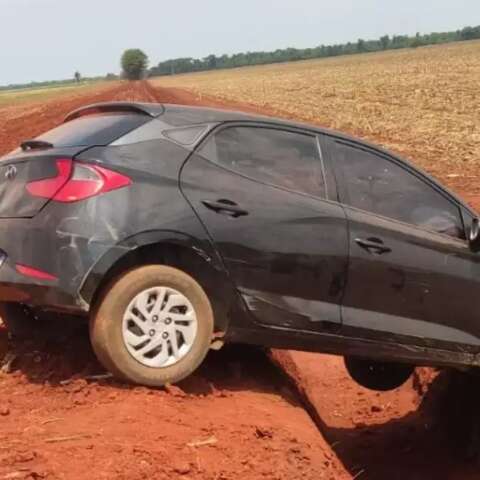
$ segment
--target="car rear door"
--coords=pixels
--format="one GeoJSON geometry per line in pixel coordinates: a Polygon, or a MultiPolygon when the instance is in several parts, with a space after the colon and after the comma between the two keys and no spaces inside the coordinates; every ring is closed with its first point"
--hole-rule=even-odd
{"type": "Polygon", "coordinates": [[[317,331],[340,327],[340,308],[348,257],[347,229],[345,215],[341,206],[326,199],[328,195],[318,138],[306,132],[261,125],[238,124],[219,128],[205,140],[184,166],[181,176],[181,188],[211,236],[254,320],[262,325],[317,331]]]}
{"type": "Polygon", "coordinates": [[[402,162],[364,146],[333,138],[329,142],[329,160],[333,165],[338,183],[340,199],[344,206],[349,225],[350,258],[347,284],[342,306],[343,334],[419,345],[455,348],[460,344],[478,347],[480,343],[480,323],[477,318],[480,307],[480,257],[469,249],[459,206],[448,194],[428,179],[402,162]]]}

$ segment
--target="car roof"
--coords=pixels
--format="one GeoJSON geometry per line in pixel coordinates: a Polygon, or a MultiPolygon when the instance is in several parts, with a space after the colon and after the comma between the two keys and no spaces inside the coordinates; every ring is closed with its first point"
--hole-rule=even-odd
{"type": "Polygon", "coordinates": [[[476,215],[473,209],[467,205],[452,191],[440,183],[425,171],[403,158],[378,145],[369,142],[335,130],[265,115],[208,107],[173,104],[133,102],[103,102],[82,107],[72,112],[65,118],[65,122],[90,114],[107,112],[132,113],[147,115],[152,118],[162,117],[162,121],[170,125],[178,127],[202,124],[219,124],[231,122],[246,122],[259,123],[304,130],[326,135],[372,149],[387,156],[399,159],[412,169],[420,173],[447,193],[460,205],[469,211],[472,215],[476,215]]]}
{"type": "Polygon", "coordinates": [[[185,126],[206,123],[219,123],[241,121],[267,123],[285,127],[298,128],[331,135],[348,140],[368,144],[367,142],[337,131],[308,124],[265,115],[236,111],[225,109],[186,105],[136,102],[101,102],[82,107],[68,114],[63,122],[67,122],[83,116],[98,113],[134,113],[143,114],[155,118],[162,116],[162,120],[173,126],[185,126]]]}

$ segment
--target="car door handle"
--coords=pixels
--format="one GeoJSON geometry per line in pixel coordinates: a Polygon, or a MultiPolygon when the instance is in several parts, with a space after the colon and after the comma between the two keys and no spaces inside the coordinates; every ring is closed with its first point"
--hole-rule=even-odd
{"type": "Polygon", "coordinates": [[[203,200],[202,203],[209,209],[217,213],[230,216],[236,218],[248,215],[248,211],[245,210],[240,207],[234,202],[230,200],[224,199],[220,199],[216,201],[207,200],[203,200]]]}
{"type": "Polygon", "coordinates": [[[382,240],[377,238],[371,237],[373,238],[364,239],[358,238],[354,240],[359,246],[367,251],[372,254],[376,254],[380,255],[385,253],[389,253],[392,251],[390,247],[385,246],[382,240]]]}

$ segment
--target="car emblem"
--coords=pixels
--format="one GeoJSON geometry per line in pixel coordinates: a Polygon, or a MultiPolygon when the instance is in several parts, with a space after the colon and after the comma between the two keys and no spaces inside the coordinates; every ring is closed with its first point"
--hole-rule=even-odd
{"type": "Polygon", "coordinates": [[[11,165],[7,167],[7,170],[5,174],[5,178],[9,180],[13,180],[16,176],[17,174],[17,170],[15,166],[11,165]]]}

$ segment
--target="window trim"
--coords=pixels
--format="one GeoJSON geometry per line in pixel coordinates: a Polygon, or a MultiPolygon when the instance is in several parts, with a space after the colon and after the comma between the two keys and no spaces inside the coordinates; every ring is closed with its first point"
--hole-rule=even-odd
{"type": "Polygon", "coordinates": [[[343,175],[335,164],[335,144],[337,143],[375,155],[395,165],[409,173],[434,190],[438,193],[457,209],[458,217],[461,223],[465,236],[467,236],[467,231],[462,210],[465,206],[461,203],[432,178],[424,174],[415,167],[385,151],[377,149],[371,146],[339,137],[328,136],[328,159],[329,165],[333,172],[337,186],[338,198],[338,202],[342,207],[352,209],[390,221],[417,229],[446,238],[460,242],[463,244],[468,244],[467,240],[436,231],[414,224],[373,212],[353,206],[344,202],[349,200],[349,196],[345,184],[342,180],[343,175]]]}
{"type": "Polygon", "coordinates": [[[319,138],[320,133],[313,131],[267,122],[234,121],[232,122],[224,122],[214,127],[199,143],[193,152],[219,168],[255,182],[282,190],[322,201],[331,201],[328,195],[329,190],[327,181],[326,168],[322,143],[319,138]],[[252,177],[244,173],[231,169],[200,154],[200,150],[217,134],[221,131],[235,127],[254,128],[262,128],[272,130],[277,130],[292,133],[309,137],[314,141],[319,159],[324,185],[324,196],[316,195],[272,183],[252,177]]]}

